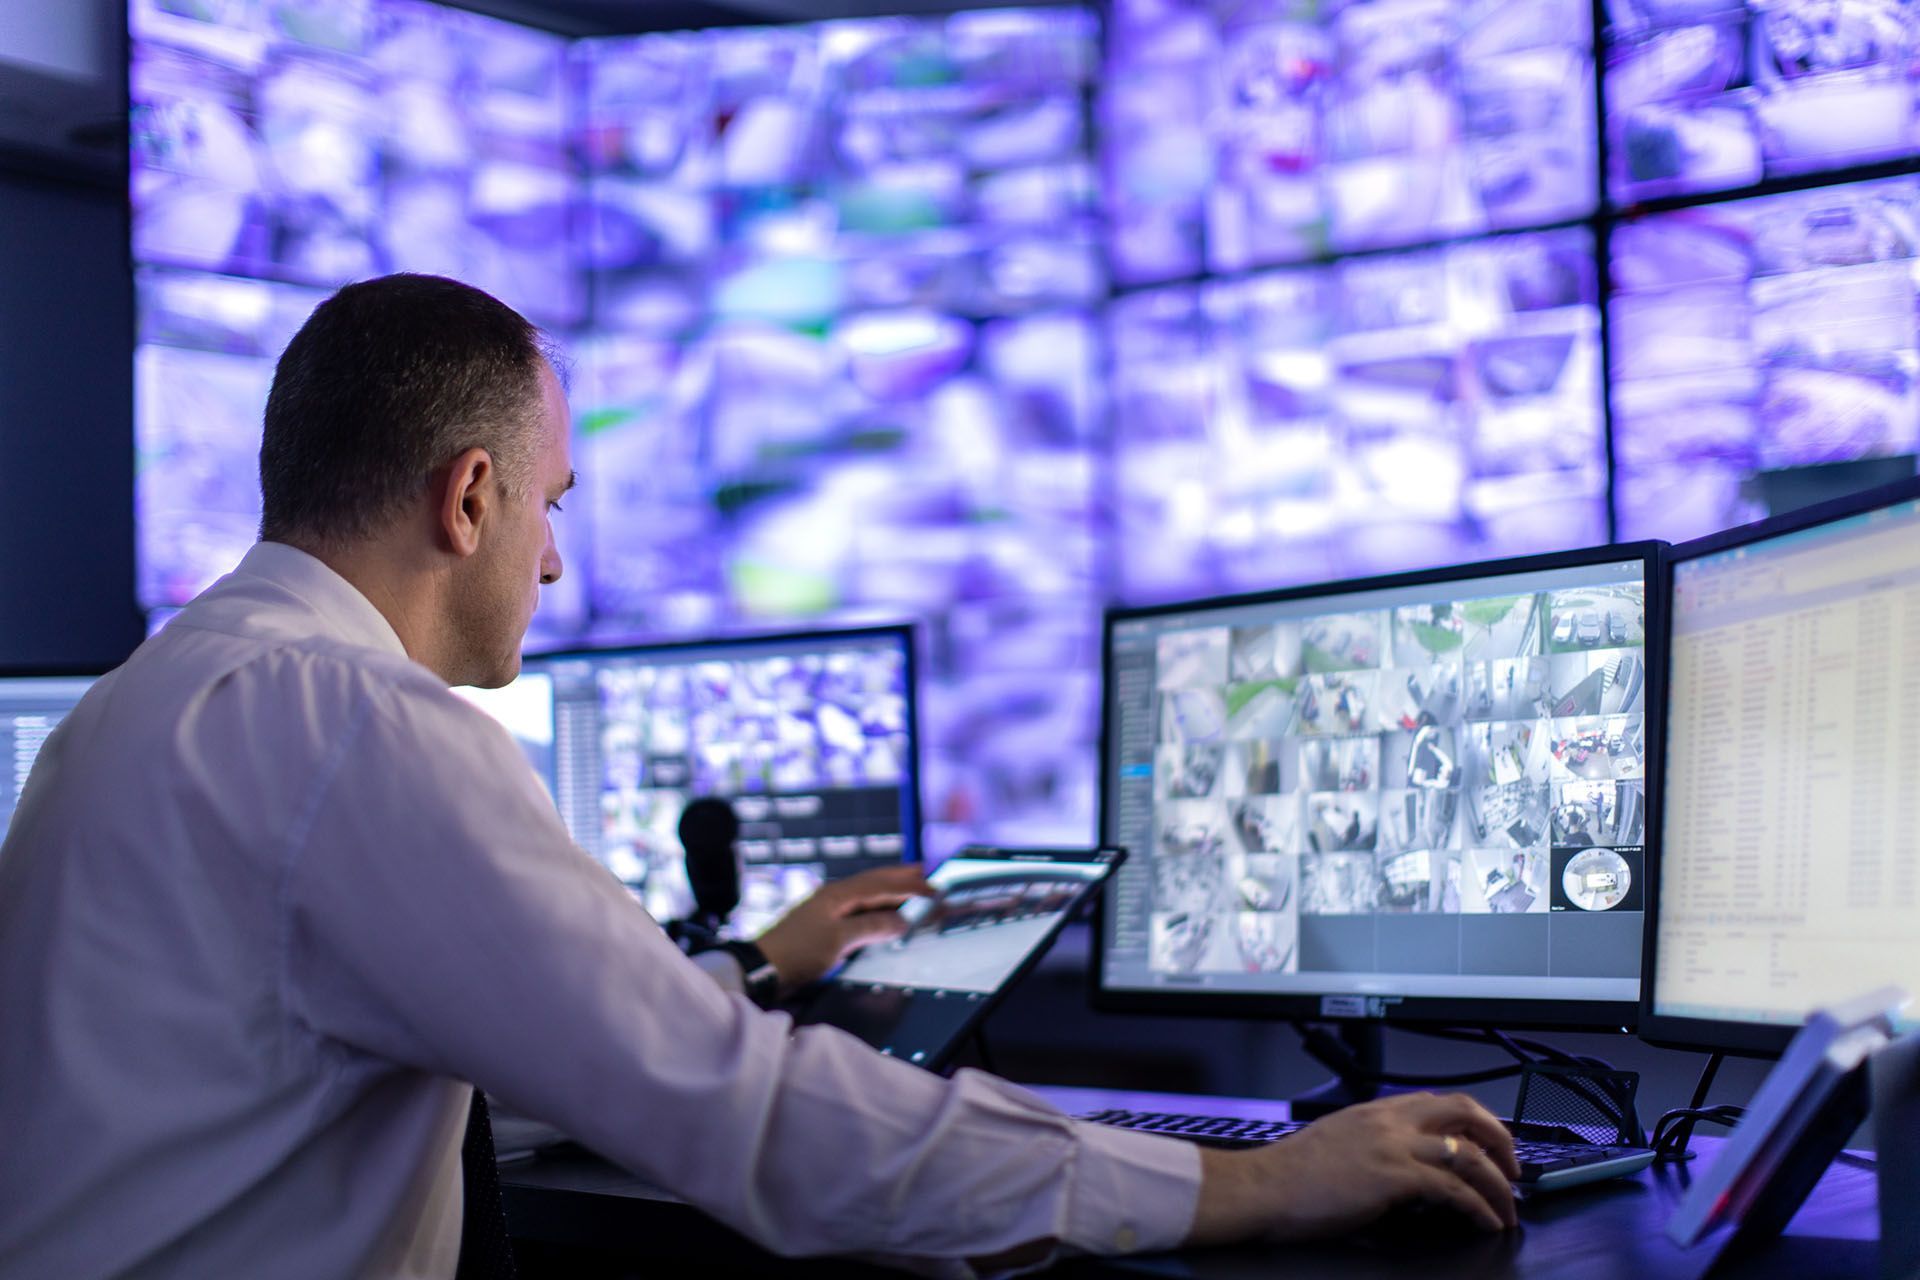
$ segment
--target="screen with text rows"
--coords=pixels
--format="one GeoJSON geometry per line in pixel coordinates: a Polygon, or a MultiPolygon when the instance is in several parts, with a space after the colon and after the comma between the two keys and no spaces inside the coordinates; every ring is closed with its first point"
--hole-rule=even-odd
{"type": "Polygon", "coordinates": [[[1798,1025],[1812,1009],[1888,984],[1920,988],[1920,940],[1912,925],[1920,899],[1920,794],[1911,775],[1920,735],[1920,502],[1909,502],[1675,562],[1662,873],[1655,941],[1659,960],[1651,991],[1655,1014],[1729,1022],[1798,1025]]]}

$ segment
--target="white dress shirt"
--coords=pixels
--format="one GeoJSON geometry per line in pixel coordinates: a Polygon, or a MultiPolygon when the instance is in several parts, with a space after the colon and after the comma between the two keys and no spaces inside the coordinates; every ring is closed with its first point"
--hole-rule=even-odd
{"type": "Polygon", "coordinates": [[[1198,1192],[1198,1154],[1189,1145],[1079,1124],[1018,1087],[969,1071],[947,1082],[827,1028],[801,1029],[722,990],[685,959],[619,883],[576,847],[507,733],[410,660],[384,617],[346,581],[305,553],[266,542],[90,692],[44,747],[0,854],[0,1277],[451,1277],[457,1261],[462,1207],[459,1156],[471,1081],[782,1253],[879,1252],[936,1272],[1041,1237],[1092,1253],[1174,1246],[1190,1227],[1198,1192]]]}

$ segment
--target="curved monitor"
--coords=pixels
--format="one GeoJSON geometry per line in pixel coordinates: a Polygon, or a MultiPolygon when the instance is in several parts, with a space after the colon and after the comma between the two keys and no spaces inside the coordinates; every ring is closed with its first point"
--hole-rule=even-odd
{"type": "Polygon", "coordinates": [[[681,812],[691,798],[714,795],[729,800],[740,820],[741,901],[731,921],[734,934],[751,937],[827,879],[920,857],[913,630],[903,625],[552,653],[526,657],[518,680],[500,691],[459,690],[508,728],[546,783],[576,843],[612,870],[661,922],[690,913],[693,903],[677,829],[681,812]]]}
{"type": "Polygon", "coordinates": [[[1889,984],[1920,992],[1920,937],[1912,925],[1920,905],[1920,794],[1912,773],[1920,742],[1920,480],[1903,483],[1684,544],[1671,552],[1671,673],[1664,710],[1665,765],[1655,804],[1664,858],[1650,887],[1642,1037],[1672,1046],[1762,1054],[1781,1053],[1809,1013],[1889,984]]]}
{"type": "Polygon", "coordinates": [[[1106,617],[1102,840],[1131,850],[1106,891],[1096,953],[1096,1004],[1109,1009],[1304,1018],[1376,1018],[1512,1025],[1626,1027],[1637,1013],[1646,863],[1645,779],[1651,636],[1660,634],[1659,597],[1646,591],[1661,545],[1644,542],[1232,598],[1110,611],[1106,617]]]}

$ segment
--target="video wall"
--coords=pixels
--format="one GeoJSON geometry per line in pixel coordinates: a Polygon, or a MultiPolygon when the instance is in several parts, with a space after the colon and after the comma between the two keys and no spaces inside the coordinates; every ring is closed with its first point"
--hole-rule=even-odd
{"type": "Polygon", "coordinates": [[[1880,172],[1915,155],[1920,18],[1908,4],[1618,0],[1596,34],[1586,0],[1116,0],[1108,9],[1009,9],[574,41],[421,0],[130,0],[140,593],[149,610],[177,606],[235,563],[256,534],[258,420],[276,354],[313,305],[342,281],[391,270],[441,271],[486,287],[551,330],[568,351],[582,492],[555,527],[569,571],[543,602],[532,643],[714,634],[796,620],[922,619],[928,844],[1084,841],[1094,828],[1100,607],[1604,541],[1607,536],[1685,536],[1756,514],[1755,473],[1781,465],[1911,453],[1916,429],[1915,176],[1880,172]]]}

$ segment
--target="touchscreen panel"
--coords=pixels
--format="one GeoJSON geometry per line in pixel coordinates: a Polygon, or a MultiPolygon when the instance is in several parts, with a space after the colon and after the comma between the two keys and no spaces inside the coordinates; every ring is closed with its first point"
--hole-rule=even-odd
{"type": "Polygon", "coordinates": [[[957,993],[991,993],[1004,985],[1033,952],[1044,944],[1088,886],[1104,877],[1110,866],[1104,863],[1034,862],[1007,859],[955,858],[939,866],[928,879],[941,892],[936,899],[914,899],[902,910],[913,922],[903,937],[862,951],[839,973],[838,982],[941,990],[957,993]]]}
{"type": "Polygon", "coordinates": [[[1116,850],[1077,853],[1071,862],[1056,854],[999,857],[962,855],[948,860],[928,876],[938,895],[909,902],[903,909],[911,922],[904,936],[860,951],[808,1005],[799,1020],[838,1026],[886,1053],[934,1068],[946,1063],[994,999],[1047,947],[1078,903],[1105,878],[1122,857],[1116,850]]]}

